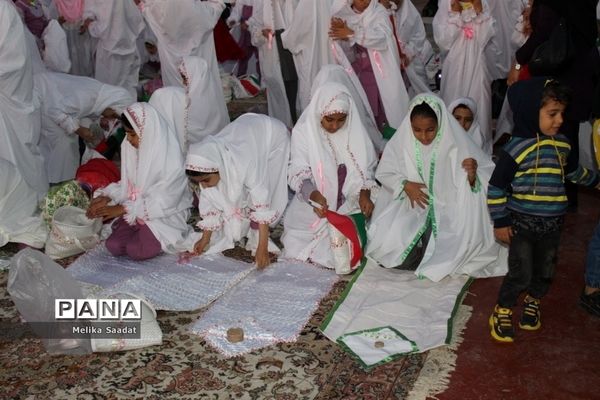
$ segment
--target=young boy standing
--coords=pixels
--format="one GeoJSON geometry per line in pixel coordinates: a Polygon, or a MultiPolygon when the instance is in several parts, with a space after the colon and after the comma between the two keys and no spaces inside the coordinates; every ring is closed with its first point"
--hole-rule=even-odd
{"type": "Polygon", "coordinates": [[[541,327],[540,312],[540,300],[548,291],[554,274],[561,230],[568,203],[564,186],[565,180],[588,186],[597,186],[599,182],[598,174],[579,166],[570,154],[571,147],[566,137],[559,133],[563,120],[563,114],[569,100],[568,89],[555,81],[542,78],[536,78],[514,84],[508,92],[508,99],[514,114],[514,128],[511,140],[505,145],[489,183],[488,196],[488,206],[493,222],[496,239],[509,245],[509,270],[503,281],[494,311],[489,320],[492,338],[501,342],[513,342],[512,310],[522,292],[526,292],[519,328],[526,330],[536,330],[541,327]]]}

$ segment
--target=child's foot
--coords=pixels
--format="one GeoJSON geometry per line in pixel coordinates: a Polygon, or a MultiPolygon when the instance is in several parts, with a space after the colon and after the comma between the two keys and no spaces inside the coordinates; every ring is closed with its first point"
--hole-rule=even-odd
{"type": "Polygon", "coordinates": [[[514,341],[514,330],[512,324],[512,310],[508,308],[504,308],[496,305],[493,313],[489,319],[489,323],[491,330],[491,336],[497,341],[502,342],[509,343],[514,341]]]}
{"type": "Polygon", "coordinates": [[[600,317],[600,291],[596,291],[590,294],[582,293],[580,299],[580,305],[587,311],[591,314],[600,317]]]}
{"type": "Polygon", "coordinates": [[[532,331],[537,330],[541,327],[540,311],[539,309],[540,301],[528,295],[527,295],[524,301],[525,304],[519,325],[520,329],[532,331]]]}

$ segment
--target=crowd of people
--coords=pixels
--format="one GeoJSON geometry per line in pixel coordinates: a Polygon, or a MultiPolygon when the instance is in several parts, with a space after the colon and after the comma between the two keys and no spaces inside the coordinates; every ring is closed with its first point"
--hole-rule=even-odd
{"type": "MultiPolygon", "coordinates": [[[[38,216],[37,202],[46,198],[49,187],[76,179],[91,199],[87,215],[113,225],[105,246],[111,254],[142,261],[164,252],[197,255],[221,252],[242,243],[252,252],[259,268],[267,267],[279,249],[269,236],[273,227],[283,222],[282,256],[336,269],[349,260],[339,255],[340,216],[364,218],[367,227],[349,224],[355,235],[344,234],[343,245],[361,249],[366,258],[385,268],[408,270],[435,282],[455,273],[489,277],[507,272],[489,323],[492,337],[501,342],[514,341],[512,311],[520,295],[526,294],[519,328],[536,331],[540,326],[540,303],[552,280],[564,214],[577,206],[577,192],[568,183],[599,187],[598,171],[579,165],[579,130],[600,117],[600,56],[598,52],[597,0],[582,0],[577,4],[556,0],[440,0],[432,22],[434,43],[429,42],[419,11],[410,0],[237,0],[228,5],[224,0],[0,0],[0,158],[2,179],[0,185],[0,246],[10,242],[42,248],[49,228],[38,216]],[[230,122],[221,77],[228,64],[216,57],[222,47],[237,46],[235,66],[233,73],[243,75],[255,68],[267,97],[268,115],[247,113],[230,122]],[[120,177],[97,188],[77,175],[89,158],[104,158],[120,166],[120,177]],[[567,31],[568,51],[560,65],[539,69],[540,48],[567,31]],[[494,87],[509,86],[502,110],[494,113],[494,87]],[[199,212],[198,233],[187,223],[193,207],[199,212]],[[439,87],[434,84],[435,60],[442,60],[439,87]],[[219,23],[231,28],[214,35],[219,23]]],[[[582,302],[589,311],[600,315],[598,229],[590,253],[582,302]]]]}

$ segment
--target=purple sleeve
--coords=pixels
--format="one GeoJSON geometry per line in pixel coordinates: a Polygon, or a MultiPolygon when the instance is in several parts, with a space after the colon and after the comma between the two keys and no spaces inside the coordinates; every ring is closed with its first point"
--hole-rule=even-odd
{"type": "Polygon", "coordinates": [[[310,196],[313,191],[317,190],[315,185],[312,180],[313,179],[305,179],[301,184],[300,190],[298,194],[299,198],[308,203],[310,196]]]}

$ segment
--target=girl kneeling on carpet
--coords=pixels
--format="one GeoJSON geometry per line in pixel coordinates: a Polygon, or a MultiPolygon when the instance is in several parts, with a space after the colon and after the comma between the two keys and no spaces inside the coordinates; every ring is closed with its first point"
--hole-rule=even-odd
{"type": "Polygon", "coordinates": [[[362,213],[367,219],[371,215],[374,206],[371,200],[371,189],[375,187],[374,172],[377,160],[373,145],[361,121],[358,110],[348,89],[338,83],[326,83],[314,92],[311,101],[294,128],[292,134],[291,157],[289,176],[289,185],[296,193],[286,214],[282,239],[284,246],[284,256],[305,261],[310,261],[331,268],[336,266],[333,242],[326,217],[329,209],[343,215],[362,213]]]}
{"type": "Polygon", "coordinates": [[[126,255],[135,260],[142,260],[154,257],[162,251],[175,252],[192,231],[186,222],[192,205],[192,198],[183,169],[183,158],[178,140],[166,122],[153,107],[146,103],[135,103],[126,109],[121,118],[128,137],[121,146],[121,180],[97,191],[87,213],[89,218],[115,219],[112,228],[112,233],[106,241],[106,247],[115,256],[126,255]]]}
{"type": "Polygon", "coordinates": [[[290,147],[289,131],[282,122],[267,116],[249,113],[241,116],[218,133],[190,146],[185,163],[186,173],[191,181],[201,187],[198,191],[200,221],[197,226],[203,230],[202,237],[194,245],[194,253],[215,253],[234,248],[235,243],[245,237],[249,238],[245,247],[255,253],[257,267],[262,268],[269,264],[269,250],[278,253],[279,249],[269,240],[269,227],[277,225],[288,203],[287,175],[290,147]]]}

